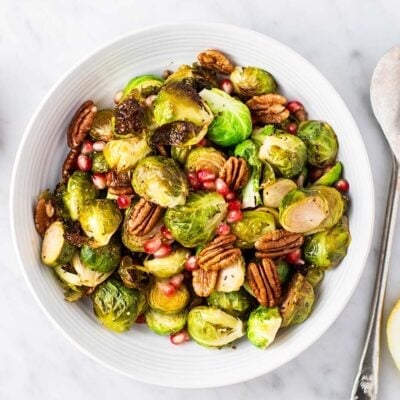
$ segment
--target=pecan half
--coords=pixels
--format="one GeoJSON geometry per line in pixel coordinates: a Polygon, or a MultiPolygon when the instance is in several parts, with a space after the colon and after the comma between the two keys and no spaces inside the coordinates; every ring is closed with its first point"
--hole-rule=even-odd
{"type": "Polygon", "coordinates": [[[142,236],[148,234],[156,225],[161,217],[163,209],[160,206],[142,199],[140,199],[138,203],[134,206],[128,222],[128,231],[132,234],[138,236],[142,236]]]}
{"type": "Polygon", "coordinates": [[[145,111],[145,107],[136,100],[132,98],[130,98],[115,106],[115,127],[119,134],[123,135],[131,133],[138,132],[142,131],[144,125],[145,111]]]}
{"type": "Polygon", "coordinates": [[[228,158],[220,172],[219,177],[222,178],[231,189],[236,191],[237,190],[244,187],[248,181],[250,172],[249,167],[245,159],[238,157],[232,157],[234,156],[228,158]]]}
{"type": "Polygon", "coordinates": [[[78,149],[71,149],[68,154],[63,164],[62,169],[62,182],[65,183],[67,182],[69,178],[72,174],[77,168],[77,160],[80,153],[79,153],[78,149]]]}
{"type": "Polygon", "coordinates": [[[281,123],[289,117],[290,113],[285,106],[287,102],[286,98],[278,94],[271,93],[258,96],[254,96],[245,103],[249,108],[255,121],[261,123],[265,124],[272,123],[281,123]]]}
{"type": "Polygon", "coordinates": [[[44,237],[45,232],[52,222],[56,221],[55,208],[49,195],[46,191],[39,199],[35,207],[34,220],[36,229],[40,236],[44,237]]]}
{"type": "Polygon", "coordinates": [[[230,61],[224,54],[217,50],[209,49],[211,50],[206,50],[198,54],[197,58],[201,66],[205,67],[220,73],[228,75],[231,74],[234,69],[234,65],[230,61]]]}
{"type": "Polygon", "coordinates": [[[134,192],[131,183],[131,178],[129,172],[118,173],[112,169],[107,175],[107,179],[106,183],[108,188],[108,193],[116,196],[127,195],[133,195],[134,192]]]}
{"type": "Polygon", "coordinates": [[[236,236],[232,234],[230,235],[224,235],[218,236],[208,244],[204,247],[198,255],[198,264],[202,269],[207,270],[217,271],[224,268],[229,266],[241,257],[241,250],[237,248],[234,248],[234,243],[236,240],[236,236]]]}
{"type": "Polygon", "coordinates": [[[256,253],[255,252],[256,257],[261,258],[269,257],[273,258],[282,256],[290,253],[301,246],[304,242],[304,237],[302,234],[289,232],[283,229],[279,229],[267,233],[260,237],[255,243],[256,253]]]}
{"type": "Polygon", "coordinates": [[[97,110],[97,108],[90,99],[82,104],[75,114],[68,128],[68,146],[73,149],[79,147],[83,142],[92,126],[97,110]]]}
{"type": "Polygon", "coordinates": [[[218,275],[218,271],[207,271],[201,268],[193,271],[192,274],[192,284],[195,294],[201,297],[205,297],[209,296],[214,289],[216,285],[218,275]]]}
{"type": "Polygon", "coordinates": [[[281,295],[281,285],[276,267],[272,259],[268,258],[263,258],[260,264],[254,263],[250,263],[247,268],[247,280],[255,296],[260,304],[266,307],[274,307],[279,303],[281,295]]]}

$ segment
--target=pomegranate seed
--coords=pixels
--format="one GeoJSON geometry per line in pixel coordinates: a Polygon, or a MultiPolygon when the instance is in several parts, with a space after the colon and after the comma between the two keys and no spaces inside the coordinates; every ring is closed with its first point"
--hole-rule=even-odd
{"type": "Polygon", "coordinates": [[[165,225],[164,224],[161,228],[161,232],[164,237],[168,240],[172,240],[174,239],[171,233],[165,225]]]}
{"type": "Polygon", "coordinates": [[[289,112],[293,114],[294,113],[299,110],[304,108],[304,106],[298,101],[290,101],[288,104],[287,102],[286,109],[290,111],[289,112]]]}
{"type": "Polygon", "coordinates": [[[125,209],[129,207],[131,203],[131,197],[127,195],[119,195],[117,199],[117,204],[120,209],[125,209]]]}
{"type": "Polygon", "coordinates": [[[201,183],[210,181],[214,181],[216,178],[216,177],[215,173],[208,169],[201,169],[197,171],[197,176],[199,180],[201,183]]]}
{"type": "Polygon", "coordinates": [[[240,210],[242,205],[240,201],[236,199],[237,200],[233,200],[228,203],[228,209],[229,211],[236,210],[240,210]]]}
{"type": "Polygon", "coordinates": [[[97,142],[93,143],[93,150],[98,152],[103,151],[104,148],[106,144],[104,141],[95,141],[97,142]]]}
{"type": "Polygon", "coordinates": [[[172,251],[172,246],[166,243],[162,243],[160,247],[153,253],[153,256],[156,258],[160,258],[168,256],[172,251]]]}
{"type": "Polygon", "coordinates": [[[81,153],[87,155],[93,152],[94,148],[93,147],[93,142],[91,141],[85,141],[82,145],[81,149],[81,153]]]}
{"type": "Polygon", "coordinates": [[[227,93],[227,94],[231,94],[233,91],[233,85],[230,79],[223,79],[220,83],[220,89],[221,89],[227,93]]]}
{"type": "Polygon", "coordinates": [[[192,256],[188,258],[185,264],[185,269],[188,271],[193,271],[197,269],[198,269],[197,261],[197,257],[196,256],[192,256]]]}
{"type": "Polygon", "coordinates": [[[90,158],[86,155],[84,154],[80,154],[77,159],[77,165],[80,170],[84,172],[90,171],[91,170],[92,162],[90,158]]]}
{"type": "Polygon", "coordinates": [[[304,264],[304,261],[301,259],[302,255],[302,250],[299,248],[298,248],[285,256],[285,261],[289,263],[289,264],[293,264],[297,265],[304,264]]]}
{"type": "Polygon", "coordinates": [[[106,175],[101,173],[94,173],[92,176],[92,181],[95,187],[100,190],[105,189],[106,185],[106,175]]]}
{"type": "Polygon", "coordinates": [[[322,168],[310,168],[308,172],[308,179],[312,182],[313,182],[320,178],[324,173],[324,169],[322,168]]]}
{"type": "Polygon", "coordinates": [[[146,322],[145,316],[146,315],[142,314],[140,315],[139,315],[135,322],[135,323],[140,324],[145,324],[146,322]]]}
{"type": "Polygon", "coordinates": [[[349,182],[345,179],[339,179],[334,185],[335,188],[342,193],[346,193],[348,192],[350,187],[349,182]]]}
{"type": "Polygon", "coordinates": [[[197,190],[201,188],[201,183],[198,178],[196,173],[191,171],[187,173],[187,175],[190,186],[195,190],[197,190]]]}
{"type": "Polygon", "coordinates": [[[202,187],[204,190],[208,190],[213,191],[217,188],[216,187],[215,181],[204,181],[206,182],[202,182],[202,187]]]}
{"type": "Polygon", "coordinates": [[[243,215],[241,211],[242,210],[231,210],[230,212],[229,210],[226,220],[229,223],[234,223],[239,221],[242,219],[243,215]]]}
{"type": "Polygon", "coordinates": [[[119,104],[119,103],[121,100],[123,96],[123,91],[119,91],[115,94],[114,98],[114,102],[115,104],[119,104]]]}
{"type": "Polygon", "coordinates": [[[223,179],[219,178],[218,177],[215,181],[215,187],[217,192],[223,196],[226,196],[229,192],[229,188],[225,181],[223,179]]]}
{"type": "Polygon", "coordinates": [[[296,134],[298,129],[298,124],[294,122],[288,124],[287,129],[288,133],[292,134],[296,134]]]}
{"type": "Polygon", "coordinates": [[[209,145],[209,141],[205,138],[204,138],[200,140],[197,144],[198,147],[205,147],[209,145]]]}
{"type": "Polygon", "coordinates": [[[179,288],[183,281],[184,277],[185,276],[181,273],[174,276],[169,279],[169,283],[177,289],[179,288]]]}
{"type": "Polygon", "coordinates": [[[153,103],[157,97],[157,95],[152,95],[148,96],[145,100],[145,102],[146,106],[151,107],[153,103]]]}
{"type": "Polygon", "coordinates": [[[161,239],[157,237],[156,238],[150,239],[144,242],[143,248],[144,246],[144,251],[149,254],[153,254],[161,247],[162,243],[161,239]]]}
{"type": "Polygon", "coordinates": [[[232,191],[230,191],[226,194],[225,199],[225,200],[229,202],[233,201],[236,197],[236,193],[232,191]]]}
{"type": "Polygon", "coordinates": [[[172,343],[175,345],[179,345],[184,343],[188,341],[190,341],[190,337],[187,331],[185,330],[183,330],[181,331],[171,335],[170,338],[171,343],[172,343]]]}
{"type": "Polygon", "coordinates": [[[227,235],[230,233],[231,229],[229,225],[225,223],[221,223],[218,227],[217,230],[217,234],[222,236],[227,235]]]}
{"type": "Polygon", "coordinates": [[[175,294],[176,290],[175,286],[173,286],[168,280],[158,281],[158,286],[159,288],[163,293],[165,295],[168,297],[172,296],[175,294]]]}

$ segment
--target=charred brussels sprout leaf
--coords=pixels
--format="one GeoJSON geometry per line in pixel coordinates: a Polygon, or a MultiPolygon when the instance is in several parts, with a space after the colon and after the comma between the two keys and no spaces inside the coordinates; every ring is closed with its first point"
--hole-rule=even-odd
{"type": "Polygon", "coordinates": [[[211,295],[207,297],[207,302],[209,306],[215,307],[220,309],[227,313],[232,315],[236,317],[243,317],[252,305],[252,300],[245,290],[242,289],[238,291],[226,292],[213,291],[211,295]]]}
{"type": "Polygon", "coordinates": [[[267,308],[260,305],[258,308],[252,311],[249,317],[247,325],[247,339],[255,346],[264,349],[270,345],[274,340],[277,333],[282,323],[282,318],[277,308],[267,308]]]}
{"type": "Polygon", "coordinates": [[[145,315],[146,321],[148,328],[154,332],[159,335],[169,335],[177,332],[183,329],[186,324],[187,318],[187,312],[183,311],[175,314],[164,314],[154,310],[150,308],[146,311],[145,315]]]}
{"type": "Polygon", "coordinates": [[[248,108],[245,104],[229,95],[222,90],[214,88],[210,90],[205,89],[200,92],[200,96],[210,107],[215,117],[208,129],[207,137],[216,144],[223,147],[231,146],[240,143],[250,136],[252,129],[252,124],[250,112],[248,108]]]}
{"type": "Polygon", "coordinates": [[[108,272],[112,271],[119,265],[121,257],[121,249],[120,245],[117,240],[111,240],[107,245],[97,248],[93,248],[85,244],[81,247],[80,252],[80,258],[85,265],[92,270],[100,272],[108,272]]]}
{"type": "Polygon", "coordinates": [[[103,152],[94,152],[92,156],[92,169],[91,169],[93,173],[102,173],[107,172],[110,168],[104,156],[103,152]]]}
{"type": "Polygon", "coordinates": [[[116,231],[122,221],[122,217],[121,213],[116,205],[113,201],[105,199],[97,199],[95,200],[87,201],[82,207],[79,217],[79,221],[83,230],[88,237],[91,238],[91,246],[96,248],[107,245],[112,236],[116,231]]]}
{"type": "Polygon", "coordinates": [[[191,122],[181,121],[174,121],[163,125],[155,129],[151,137],[152,144],[156,146],[161,145],[178,145],[182,146],[192,138],[196,137],[202,128],[191,122]]]}
{"type": "Polygon", "coordinates": [[[126,137],[141,133],[145,127],[146,121],[146,112],[147,110],[143,104],[133,98],[128,98],[122,102],[117,104],[114,110],[115,120],[115,126],[117,134],[120,136],[126,137]]]}
{"type": "Polygon", "coordinates": [[[223,167],[226,160],[224,154],[212,147],[198,147],[191,150],[187,158],[185,165],[185,171],[193,171],[197,172],[201,169],[207,169],[213,172],[217,176],[223,167]]]}
{"type": "Polygon", "coordinates": [[[178,248],[173,251],[170,255],[164,257],[148,259],[144,261],[144,266],[146,270],[157,278],[169,278],[183,271],[185,263],[190,254],[189,250],[182,248],[178,248]]]}
{"type": "Polygon", "coordinates": [[[140,161],[133,172],[132,177],[132,186],[137,194],[147,200],[164,207],[173,207],[184,204],[189,190],[186,176],[173,159],[160,156],[149,156],[140,161]]]}
{"type": "Polygon", "coordinates": [[[158,93],[165,81],[161,77],[154,75],[142,75],[134,78],[130,80],[126,86],[123,91],[123,95],[121,99],[121,102],[125,101],[128,98],[133,98],[139,101],[145,100],[147,96],[153,95],[158,93]]]}
{"type": "Polygon", "coordinates": [[[277,85],[274,79],[270,73],[260,68],[248,66],[246,67],[236,66],[230,76],[230,79],[233,85],[235,92],[241,96],[249,97],[276,92],[277,90],[277,85]]]}
{"type": "Polygon", "coordinates": [[[303,141],[294,135],[283,133],[279,133],[274,135],[266,137],[259,151],[259,158],[263,161],[267,162],[282,176],[286,178],[292,178],[298,175],[302,170],[307,160],[307,148],[303,141]]]}
{"type": "Polygon", "coordinates": [[[204,244],[212,239],[218,226],[226,216],[227,212],[227,205],[223,197],[214,191],[209,193],[197,191],[189,194],[185,204],[168,209],[165,214],[164,219],[165,224],[172,234],[174,239],[184,246],[192,248],[204,244]]]}
{"type": "Polygon", "coordinates": [[[150,280],[150,275],[143,271],[143,267],[134,263],[131,257],[125,255],[122,259],[118,269],[118,273],[121,279],[126,287],[131,288],[143,290],[147,288],[149,284],[150,280]]]}
{"type": "Polygon", "coordinates": [[[323,269],[329,269],[337,266],[347,253],[347,249],[351,241],[351,237],[348,227],[347,218],[343,217],[335,226],[331,228],[307,237],[304,246],[304,257],[307,262],[323,269]]]}
{"type": "Polygon", "coordinates": [[[89,133],[92,138],[96,141],[103,141],[107,142],[113,139],[115,135],[115,118],[113,110],[108,109],[104,109],[97,112],[94,119],[93,124],[89,133]]]}
{"type": "Polygon", "coordinates": [[[338,149],[338,143],[336,135],[331,126],[325,122],[310,120],[301,123],[298,130],[298,137],[306,143],[308,163],[313,166],[322,168],[335,161],[338,149]]]}
{"type": "Polygon", "coordinates": [[[175,314],[183,311],[189,302],[190,298],[190,295],[188,290],[184,284],[181,284],[172,295],[167,296],[160,286],[164,282],[156,280],[151,287],[148,293],[148,303],[151,308],[161,313],[168,314],[175,314]]]}
{"type": "Polygon", "coordinates": [[[245,334],[244,323],[239,319],[215,307],[199,306],[190,310],[188,317],[188,331],[191,338],[201,345],[207,347],[221,347],[226,345],[241,337],[245,334]]]}
{"type": "Polygon", "coordinates": [[[166,84],[169,84],[179,82],[189,85],[195,89],[196,91],[200,91],[205,88],[208,89],[218,86],[218,81],[215,72],[211,71],[210,69],[204,68],[197,64],[192,65],[194,66],[182,65],[173,73],[166,79],[166,84]]]}
{"type": "Polygon", "coordinates": [[[95,315],[98,319],[106,328],[119,333],[127,331],[132,327],[136,319],[144,310],[146,302],[144,294],[134,289],[128,289],[121,282],[111,279],[98,287],[92,297],[95,315]]]}

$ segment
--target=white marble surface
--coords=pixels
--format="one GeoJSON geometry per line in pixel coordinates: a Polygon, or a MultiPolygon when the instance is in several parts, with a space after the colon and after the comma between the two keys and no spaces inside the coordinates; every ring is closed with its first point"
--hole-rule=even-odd
{"type": "MultiPolygon", "coordinates": [[[[399,41],[400,9],[396,0],[330,1],[300,1],[188,0],[147,1],[125,0],[69,0],[2,0],[0,10],[0,143],[0,201],[3,206],[0,212],[0,252],[2,256],[0,280],[0,399],[107,399],[128,397],[146,399],[162,398],[167,399],[247,399],[259,398],[348,399],[359,358],[369,309],[375,271],[389,169],[388,149],[373,117],[369,102],[369,82],[374,64],[387,49],[399,41]],[[296,359],[272,373],[242,384],[211,390],[177,390],[149,386],[118,375],[88,359],[59,334],[39,309],[22,278],[11,243],[9,226],[8,203],[10,174],[16,151],[25,126],[38,103],[59,76],[74,63],[109,39],[133,29],[167,21],[207,21],[231,23],[250,28],[269,35],[291,46],[308,59],[333,83],[352,111],[364,137],[373,168],[377,206],[374,243],[361,281],[343,314],[320,340],[296,359]]],[[[380,384],[380,399],[390,400],[400,398],[400,375],[389,356],[385,336],[382,341],[380,384]]],[[[400,275],[396,270],[400,252],[400,239],[396,237],[385,308],[386,313],[400,295],[400,275]]]]}

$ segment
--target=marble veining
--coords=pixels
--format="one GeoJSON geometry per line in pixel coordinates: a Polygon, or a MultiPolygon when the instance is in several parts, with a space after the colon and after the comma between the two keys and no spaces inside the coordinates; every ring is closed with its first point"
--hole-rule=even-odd
{"type": "MultiPolygon", "coordinates": [[[[369,83],[373,68],[378,58],[399,41],[400,8],[396,0],[306,1],[283,0],[278,2],[232,0],[228,2],[220,0],[169,0],[163,1],[111,0],[71,0],[67,2],[60,0],[2,0],[0,16],[0,174],[1,178],[0,193],[0,252],[3,256],[0,282],[0,400],[27,399],[110,399],[132,397],[144,400],[157,398],[170,399],[252,399],[257,398],[280,399],[348,399],[362,347],[376,267],[390,166],[388,148],[373,117],[369,101],[369,83]],[[188,21],[209,21],[235,24],[267,34],[291,46],[308,59],[332,82],[351,110],[363,135],[372,165],[376,195],[376,225],[373,244],[364,274],[346,309],[325,335],[296,359],[271,373],[248,382],[216,389],[183,390],[155,387],[133,381],[110,371],[84,356],[57,331],[38,307],[22,278],[11,243],[9,223],[8,203],[11,168],[22,133],[38,103],[61,74],[86,54],[108,40],[132,29],[165,22],[184,22],[188,21]]],[[[389,400],[400,398],[400,375],[390,357],[383,336],[380,378],[380,399],[389,400]]],[[[385,322],[389,311],[400,294],[400,274],[396,273],[396,261],[400,256],[400,239],[397,231],[394,242],[393,259],[385,305],[385,322]]]]}

